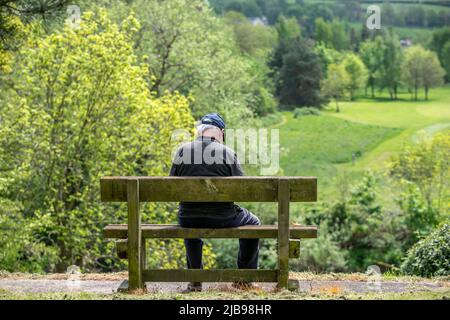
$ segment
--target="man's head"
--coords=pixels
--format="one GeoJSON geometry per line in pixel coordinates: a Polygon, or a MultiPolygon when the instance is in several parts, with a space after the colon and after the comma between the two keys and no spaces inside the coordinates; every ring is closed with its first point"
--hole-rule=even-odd
{"type": "Polygon", "coordinates": [[[208,114],[201,118],[200,123],[197,128],[198,134],[200,136],[208,137],[212,137],[221,142],[224,142],[224,137],[225,123],[222,117],[217,113],[208,114]]]}

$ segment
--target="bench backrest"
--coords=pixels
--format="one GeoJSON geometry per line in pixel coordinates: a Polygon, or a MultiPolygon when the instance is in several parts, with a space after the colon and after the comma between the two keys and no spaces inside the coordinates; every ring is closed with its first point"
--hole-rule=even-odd
{"type": "Polygon", "coordinates": [[[101,200],[107,202],[127,202],[127,184],[129,180],[138,180],[139,202],[174,202],[178,201],[195,202],[230,202],[234,201],[241,202],[276,202],[280,201],[278,189],[280,179],[289,182],[289,202],[312,202],[317,201],[317,179],[314,177],[257,177],[247,176],[245,177],[104,177],[100,180],[101,200]]]}

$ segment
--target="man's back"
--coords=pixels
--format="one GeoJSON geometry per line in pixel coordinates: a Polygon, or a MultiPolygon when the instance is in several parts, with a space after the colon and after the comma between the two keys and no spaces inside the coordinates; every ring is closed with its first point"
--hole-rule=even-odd
{"type": "MultiPolygon", "coordinates": [[[[194,141],[183,145],[177,152],[170,173],[171,176],[242,176],[243,172],[237,160],[236,154],[229,148],[218,142],[212,137],[199,137],[194,141]]],[[[179,209],[179,217],[201,218],[204,217],[222,219],[227,219],[231,217],[236,213],[233,202],[222,203],[214,202],[201,203],[181,202],[179,209]]]]}

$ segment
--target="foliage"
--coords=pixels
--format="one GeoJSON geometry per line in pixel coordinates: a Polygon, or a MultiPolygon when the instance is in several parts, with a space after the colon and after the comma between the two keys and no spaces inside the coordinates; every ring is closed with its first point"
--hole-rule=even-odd
{"type": "Polygon", "coordinates": [[[318,55],[314,51],[312,44],[309,40],[301,38],[297,38],[287,41],[281,41],[275,51],[269,64],[272,69],[272,73],[276,87],[276,93],[280,102],[285,108],[290,109],[299,106],[305,106],[320,107],[323,102],[320,92],[320,82],[322,74],[320,62],[318,55]]]}
{"type": "Polygon", "coordinates": [[[402,264],[401,269],[404,274],[422,276],[422,277],[445,276],[450,276],[450,224],[444,224],[424,239],[415,244],[408,252],[406,258],[402,264]]]}
{"type": "Polygon", "coordinates": [[[12,54],[19,44],[21,38],[26,32],[24,25],[18,17],[10,13],[0,6],[0,31],[1,29],[0,38],[0,72],[4,72],[7,73],[11,71],[9,66],[12,59],[12,54]]]}
{"type": "Polygon", "coordinates": [[[278,34],[280,41],[285,41],[290,39],[294,39],[298,37],[301,37],[301,30],[300,26],[295,18],[291,17],[292,18],[287,18],[281,15],[278,19],[276,25],[275,23],[275,28],[278,34]]]}
{"type": "Polygon", "coordinates": [[[448,177],[450,170],[450,132],[436,134],[432,139],[423,134],[415,144],[405,146],[401,152],[392,158],[389,171],[391,176],[397,179],[401,185],[406,185],[411,184],[418,189],[430,212],[435,210],[440,213],[445,207],[444,200],[448,195],[448,177]]]}
{"type": "Polygon", "coordinates": [[[306,107],[302,108],[296,108],[293,113],[294,118],[297,118],[310,115],[320,115],[320,111],[316,108],[310,107],[306,107]]]}
{"type": "Polygon", "coordinates": [[[408,49],[405,54],[404,73],[405,82],[410,90],[414,95],[414,100],[418,100],[418,88],[423,87],[425,91],[425,99],[428,100],[428,92],[431,87],[439,86],[443,84],[443,78],[445,73],[440,64],[436,53],[426,50],[420,46],[415,46],[408,49]]]}
{"type": "Polygon", "coordinates": [[[392,101],[393,100],[397,99],[398,91],[401,85],[401,73],[403,61],[403,57],[398,36],[390,29],[384,36],[384,43],[382,52],[383,56],[382,63],[380,69],[379,82],[380,88],[384,89],[388,89],[392,101]]]}
{"type": "Polygon", "coordinates": [[[380,66],[382,65],[383,57],[383,40],[381,36],[377,36],[374,40],[370,40],[365,42],[361,44],[360,51],[361,60],[362,60],[367,68],[368,73],[368,77],[367,84],[371,89],[371,95],[373,99],[375,96],[375,86],[377,83],[380,71],[380,66]]]}
{"type": "Polygon", "coordinates": [[[366,87],[367,79],[367,68],[361,60],[356,54],[350,53],[344,57],[343,64],[345,69],[348,75],[348,85],[347,89],[349,94],[350,100],[354,100],[357,91],[361,89],[366,87]]]}
{"type": "Polygon", "coordinates": [[[447,72],[447,81],[450,80],[450,50],[448,43],[450,42],[450,27],[438,29],[433,32],[431,43],[431,48],[437,53],[442,66],[444,66],[447,72]]]}
{"type": "Polygon", "coordinates": [[[195,97],[191,105],[192,111],[196,118],[210,112],[218,112],[225,116],[228,123],[232,126],[236,126],[243,122],[248,122],[253,117],[252,108],[255,103],[252,66],[240,53],[239,47],[235,44],[235,35],[231,26],[227,26],[224,21],[213,15],[205,1],[199,0],[148,1],[142,0],[137,0],[129,4],[121,3],[114,6],[116,20],[124,20],[131,12],[135,12],[136,18],[140,21],[140,25],[133,39],[138,59],[148,64],[147,73],[145,77],[150,90],[162,96],[167,91],[171,93],[176,92],[195,97]]]}
{"type": "MultiPolygon", "coordinates": [[[[79,264],[91,269],[101,260],[102,266],[111,262],[111,246],[101,242],[100,232],[106,223],[124,219],[123,212],[118,217],[114,208],[101,206],[98,201],[98,183],[100,176],[108,175],[163,174],[167,171],[173,146],[170,137],[174,129],[191,127],[193,123],[187,99],[178,94],[167,95],[157,98],[150,93],[144,80],[145,68],[137,64],[132,48],[131,33],[139,24],[132,16],[120,28],[109,20],[104,11],[96,15],[86,12],[78,29],[65,28],[62,32],[31,40],[29,45],[23,47],[14,67],[14,86],[8,93],[8,99],[1,110],[0,161],[3,167],[5,184],[0,193],[6,197],[16,197],[23,205],[25,215],[33,218],[41,215],[48,216],[49,223],[39,231],[38,236],[41,242],[50,243],[58,250],[59,261],[56,270],[64,270],[67,264],[79,264]]],[[[144,213],[144,218],[157,214],[170,219],[154,207],[144,213]]]]}
{"type": "Polygon", "coordinates": [[[306,240],[301,242],[300,258],[290,262],[290,269],[296,271],[312,271],[316,273],[319,272],[342,272],[347,270],[347,264],[348,254],[347,250],[342,249],[336,241],[332,239],[332,235],[328,231],[326,226],[319,226],[320,230],[320,237],[312,241],[310,240],[306,240]]]}
{"type": "Polygon", "coordinates": [[[18,204],[6,199],[0,198],[0,269],[12,272],[28,272],[39,273],[53,270],[55,264],[58,260],[57,251],[51,244],[40,241],[40,239],[36,237],[36,233],[51,222],[49,215],[41,215],[31,218],[24,217],[18,204]]]}
{"type": "Polygon", "coordinates": [[[237,44],[243,53],[245,53],[257,59],[265,60],[275,44],[276,44],[278,36],[276,30],[269,26],[263,25],[254,25],[248,21],[246,17],[236,12],[228,11],[224,17],[225,21],[232,26],[235,36],[237,44]]]}
{"type": "Polygon", "coordinates": [[[450,134],[448,133],[437,134],[433,139],[422,135],[419,141],[412,145],[406,146],[399,155],[395,156],[391,161],[389,174],[397,180],[396,185],[400,186],[401,193],[398,198],[397,201],[405,216],[405,224],[407,228],[404,237],[404,248],[408,249],[416,242],[423,237],[428,235],[435,226],[441,221],[445,220],[448,215],[448,209],[445,202],[448,197],[448,176],[450,168],[449,158],[450,134]]]}
{"type": "Polygon", "coordinates": [[[445,44],[442,50],[442,56],[441,63],[445,70],[447,80],[449,80],[450,78],[450,40],[448,40],[445,44]]]}
{"type": "MultiPolygon", "coordinates": [[[[381,262],[386,263],[398,263],[401,256],[400,244],[395,236],[399,225],[397,221],[398,217],[388,215],[377,202],[375,190],[375,176],[369,172],[365,175],[360,183],[352,187],[348,198],[337,202],[333,205],[323,204],[311,209],[306,212],[305,223],[318,225],[327,232],[329,239],[324,239],[317,246],[330,254],[330,258],[333,262],[337,271],[348,270],[358,271],[365,270],[369,265],[381,262]]],[[[308,253],[318,268],[326,268],[314,256],[324,254],[324,252],[313,253],[318,249],[315,244],[307,247],[313,251],[308,253]]]]}
{"type": "Polygon", "coordinates": [[[332,98],[336,101],[336,112],[340,112],[339,105],[339,101],[344,97],[347,90],[350,86],[351,81],[348,73],[344,64],[335,64],[333,63],[328,66],[327,73],[327,77],[322,83],[322,92],[325,97],[332,98]]]}
{"type": "Polygon", "coordinates": [[[340,21],[335,19],[331,22],[326,22],[322,17],[315,19],[315,32],[314,37],[317,42],[323,44],[328,47],[339,51],[347,49],[349,45],[349,40],[347,37],[344,26],[340,21]]]}

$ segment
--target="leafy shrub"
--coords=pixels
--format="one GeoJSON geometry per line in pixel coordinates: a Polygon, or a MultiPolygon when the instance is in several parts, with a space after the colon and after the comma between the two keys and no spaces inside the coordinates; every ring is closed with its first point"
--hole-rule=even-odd
{"type": "Polygon", "coordinates": [[[328,232],[323,229],[327,228],[320,226],[320,235],[317,239],[301,241],[300,259],[291,260],[290,266],[291,270],[298,271],[327,272],[340,272],[347,271],[347,251],[340,248],[339,244],[333,240],[328,232]]]}
{"type": "MultiPolygon", "coordinates": [[[[333,259],[337,262],[331,262],[328,268],[323,264],[318,264],[319,268],[325,267],[324,271],[337,271],[342,264],[336,263],[345,258],[347,271],[359,271],[366,270],[367,266],[381,262],[394,265],[400,263],[402,257],[401,244],[397,236],[404,233],[398,216],[382,209],[376,196],[376,177],[370,171],[364,175],[361,182],[351,187],[349,194],[339,201],[333,204],[327,203],[319,203],[305,212],[305,225],[318,225],[320,232],[317,240],[325,236],[330,239],[322,239],[323,243],[318,243],[314,249],[318,253],[312,253],[319,259],[333,259]],[[339,257],[339,252],[346,254],[339,257]]],[[[310,263],[314,264],[314,258],[310,263]]]]}
{"type": "Polygon", "coordinates": [[[264,116],[275,112],[277,108],[277,103],[275,99],[270,92],[266,89],[262,87],[256,89],[254,93],[255,99],[255,107],[254,112],[259,116],[264,116]]]}
{"type": "Polygon", "coordinates": [[[6,199],[0,198],[0,270],[6,270],[12,272],[26,272],[39,273],[51,270],[58,260],[57,251],[52,246],[48,246],[45,242],[36,240],[35,234],[49,222],[48,216],[41,216],[34,218],[24,218],[20,211],[21,208],[14,202],[6,199]]]}
{"type": "Polygon", "coordinates": [[[293,113],[294,117],[295,118],[299,118],[303,116],[312,115],[319,115],[321,114],[319,110],[317,108],[311,107],[305,107],[303,108],[296,108],[293,113]]]}
{"type": "Polygon", "coordinates": [[[409,275],[414,275],[426,277],[439,276],[446,276],[450,275],[450,224],[445,224],[427,237],[417,243],[409,250],[405,260],[401,267],[402,272],[409,275]]]}

